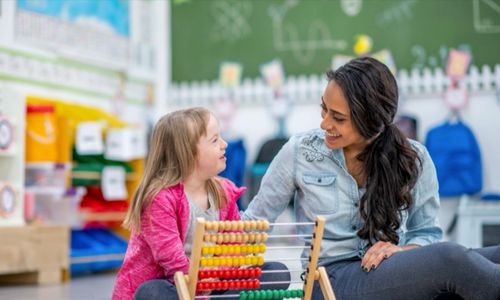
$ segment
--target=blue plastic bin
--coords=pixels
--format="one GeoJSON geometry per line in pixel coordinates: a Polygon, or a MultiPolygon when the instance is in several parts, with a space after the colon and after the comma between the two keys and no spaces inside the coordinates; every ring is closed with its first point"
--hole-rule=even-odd
{"type": "Polygon", "coordinates": [[[107,229],[89,229],[79,230],[73,229],[71,233],[70,270],[73,275],[78,274],[96,272],[117,268],[121,266],[127,247],[127,242],[122,239],[107,229]]]}

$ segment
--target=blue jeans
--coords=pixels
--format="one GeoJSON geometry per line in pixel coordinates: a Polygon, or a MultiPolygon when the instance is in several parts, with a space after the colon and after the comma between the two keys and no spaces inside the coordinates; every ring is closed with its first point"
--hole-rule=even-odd
{"type": "MultiPolygon", "coordinates": [[[[137,289],[134,296],[134,300],[157,300],[161,299],[176,300],[178,299],[177,291],[174,285],[165,279],[154,279],[156,280],[151,280],[144,283],[137,289]]],[[[263,273],[260,278],[260,282],[281,281],[286,281],[286,284],[264,285],[263,284],[262,289],[287,289],[291,278],[289,272],[282,272],[278,273],[263,273]]],[[[279,270],[288,271],[288,268],[284,264],[277,262],[268,262],[263,264],[262,269],[263,271],[274,270],[279,270]]],[[[223,298],[226,299],[239,299],[239,290],[229,290],[227,291],[217,291],[212,294],[219,294],[217,295],[225,294],[227,295],[231,294],[235,294],[235,298],[223,298]]]]}
{"type": "MultiPolygon", "coordinates": [[[[500,246],[495,246],[477,249],[468,249],[455,243],[443,242],[396,253],[384,261],[375,269],[367,273],[362,270],[359,259],[337,262],[325,266],[337,299],[341,300],[346,299],[352,300],[365,299],[375,300],[380,299],[389,300],[394,299],[417,300],[437,299],[500,300],[500,250],[500,246]]],[[[313,299],[323,299],[319,286],[316,283],[313,293],[313,299]]]]}

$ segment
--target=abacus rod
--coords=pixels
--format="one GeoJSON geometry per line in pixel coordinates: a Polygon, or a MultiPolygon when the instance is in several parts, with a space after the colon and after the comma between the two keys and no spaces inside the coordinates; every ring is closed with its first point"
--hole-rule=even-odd
{"type": "Polygon", "coordinates": [[[311,225],[315,225],[315,223],[313,222],[300,222],[296,223],[292,222],[284,222],[282,223],[269,223],[270,226],[302,226],[311,225]]]}
{"type": "Polygon", "coordinates": [[[269,259],[269,261],[296,261],[298,260],[303,261],[307,261],[310,259],[308,258],[281,258],[279,259],[269,259]]]}
{"type": "Polygon", "coordinates": [[[270,246],[265,248],[267,249],[265,250],[274,250],[291,249],[308,249],[311,247],[309,246],[270,246]]]}
{"type": "Polygon", "coordinates": [[[268,273],[289,273],[296,272],[294,273],[303,272],[306,270],[304,269],[297,269],[293,270],[263,270],[262,272],[263,274],[268,273]]]}
{"type": "Polygon", "coordinates": [[[236,294],[232,294],[216,295],[212,295],[196,296],[193,298],[198,299],[217,298],[222,298],[239,297],[240,294],[238,293],[234,293],[236,294]]]}
{"type": "Polygon", "coordinates": [[[271,281],[265,282],[267,281],[262,281],[261,280],[260,285],[264,285],[279,284],[288,284],[303,283],[303,281],[301,280],[294,280],[296,281],[290,280],[292,281],[271,281]]]}
{"type": "Polygon", "coordinates": [[[288,235],[269,235],[266,237],[271,238],[281,238],[298,237],[312,237],[312,234],[292,234],[288,235]]]}

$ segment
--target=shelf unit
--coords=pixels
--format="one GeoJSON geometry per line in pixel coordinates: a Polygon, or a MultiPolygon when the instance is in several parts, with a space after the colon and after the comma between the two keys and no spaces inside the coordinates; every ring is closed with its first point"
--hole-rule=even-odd
{"type": "Polygon", "coordinates": [[[0,129],[0,143],[3,144],[0,148],[0,226],[20,226],[25,224],[24,219],[24,144],[25,134],[25,100],[23,96],[5,85],[0,84],[0,120],[3,125],[0,129]]]}

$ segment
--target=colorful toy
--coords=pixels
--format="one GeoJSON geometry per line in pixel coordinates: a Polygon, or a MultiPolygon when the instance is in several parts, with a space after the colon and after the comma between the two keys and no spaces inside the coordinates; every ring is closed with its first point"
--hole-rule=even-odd
{"type": "MultiPolygon", "coordinates": [[[[237,291],[232,295],[205,295],[195,296],[197,292],[209,292],[213,290],[240,290],[239,298],[243,300],[259,299],[263,300],[272,299],[300,298],[307,300],[311,299],[314,281],[318,280],[325,300],[336,300],[325,268],[317,266],[320,247],[324,229],[325,219],[319,215],[314,223],[278,223],[270,224],[267,220],[249,221],[228,221],[214,222],[206,221],[202,218],[198,218],[193,239],[193,244],[189,272],[186,276],[181,272],[177,272],[174,277],[179,297],[182,300],[201,298],[207,299],[216,298],[239,297],[237,291]],[[314,229],[311,236],[310,256],[304,274],[303,289],[277,290],[261,289],[266,283],[258,280],[262,273],[261,267],[264,263],[264,254],[268,248],[265,243],[269,238],[293,237],[298,235],[269,235],[267,232],[271,226],[283,225],[288,226],[294,225],[299,226],[313,225],[314,229]]],[[[288,247],[283,246],[278,248],[283,249],[288,247]]]]}

